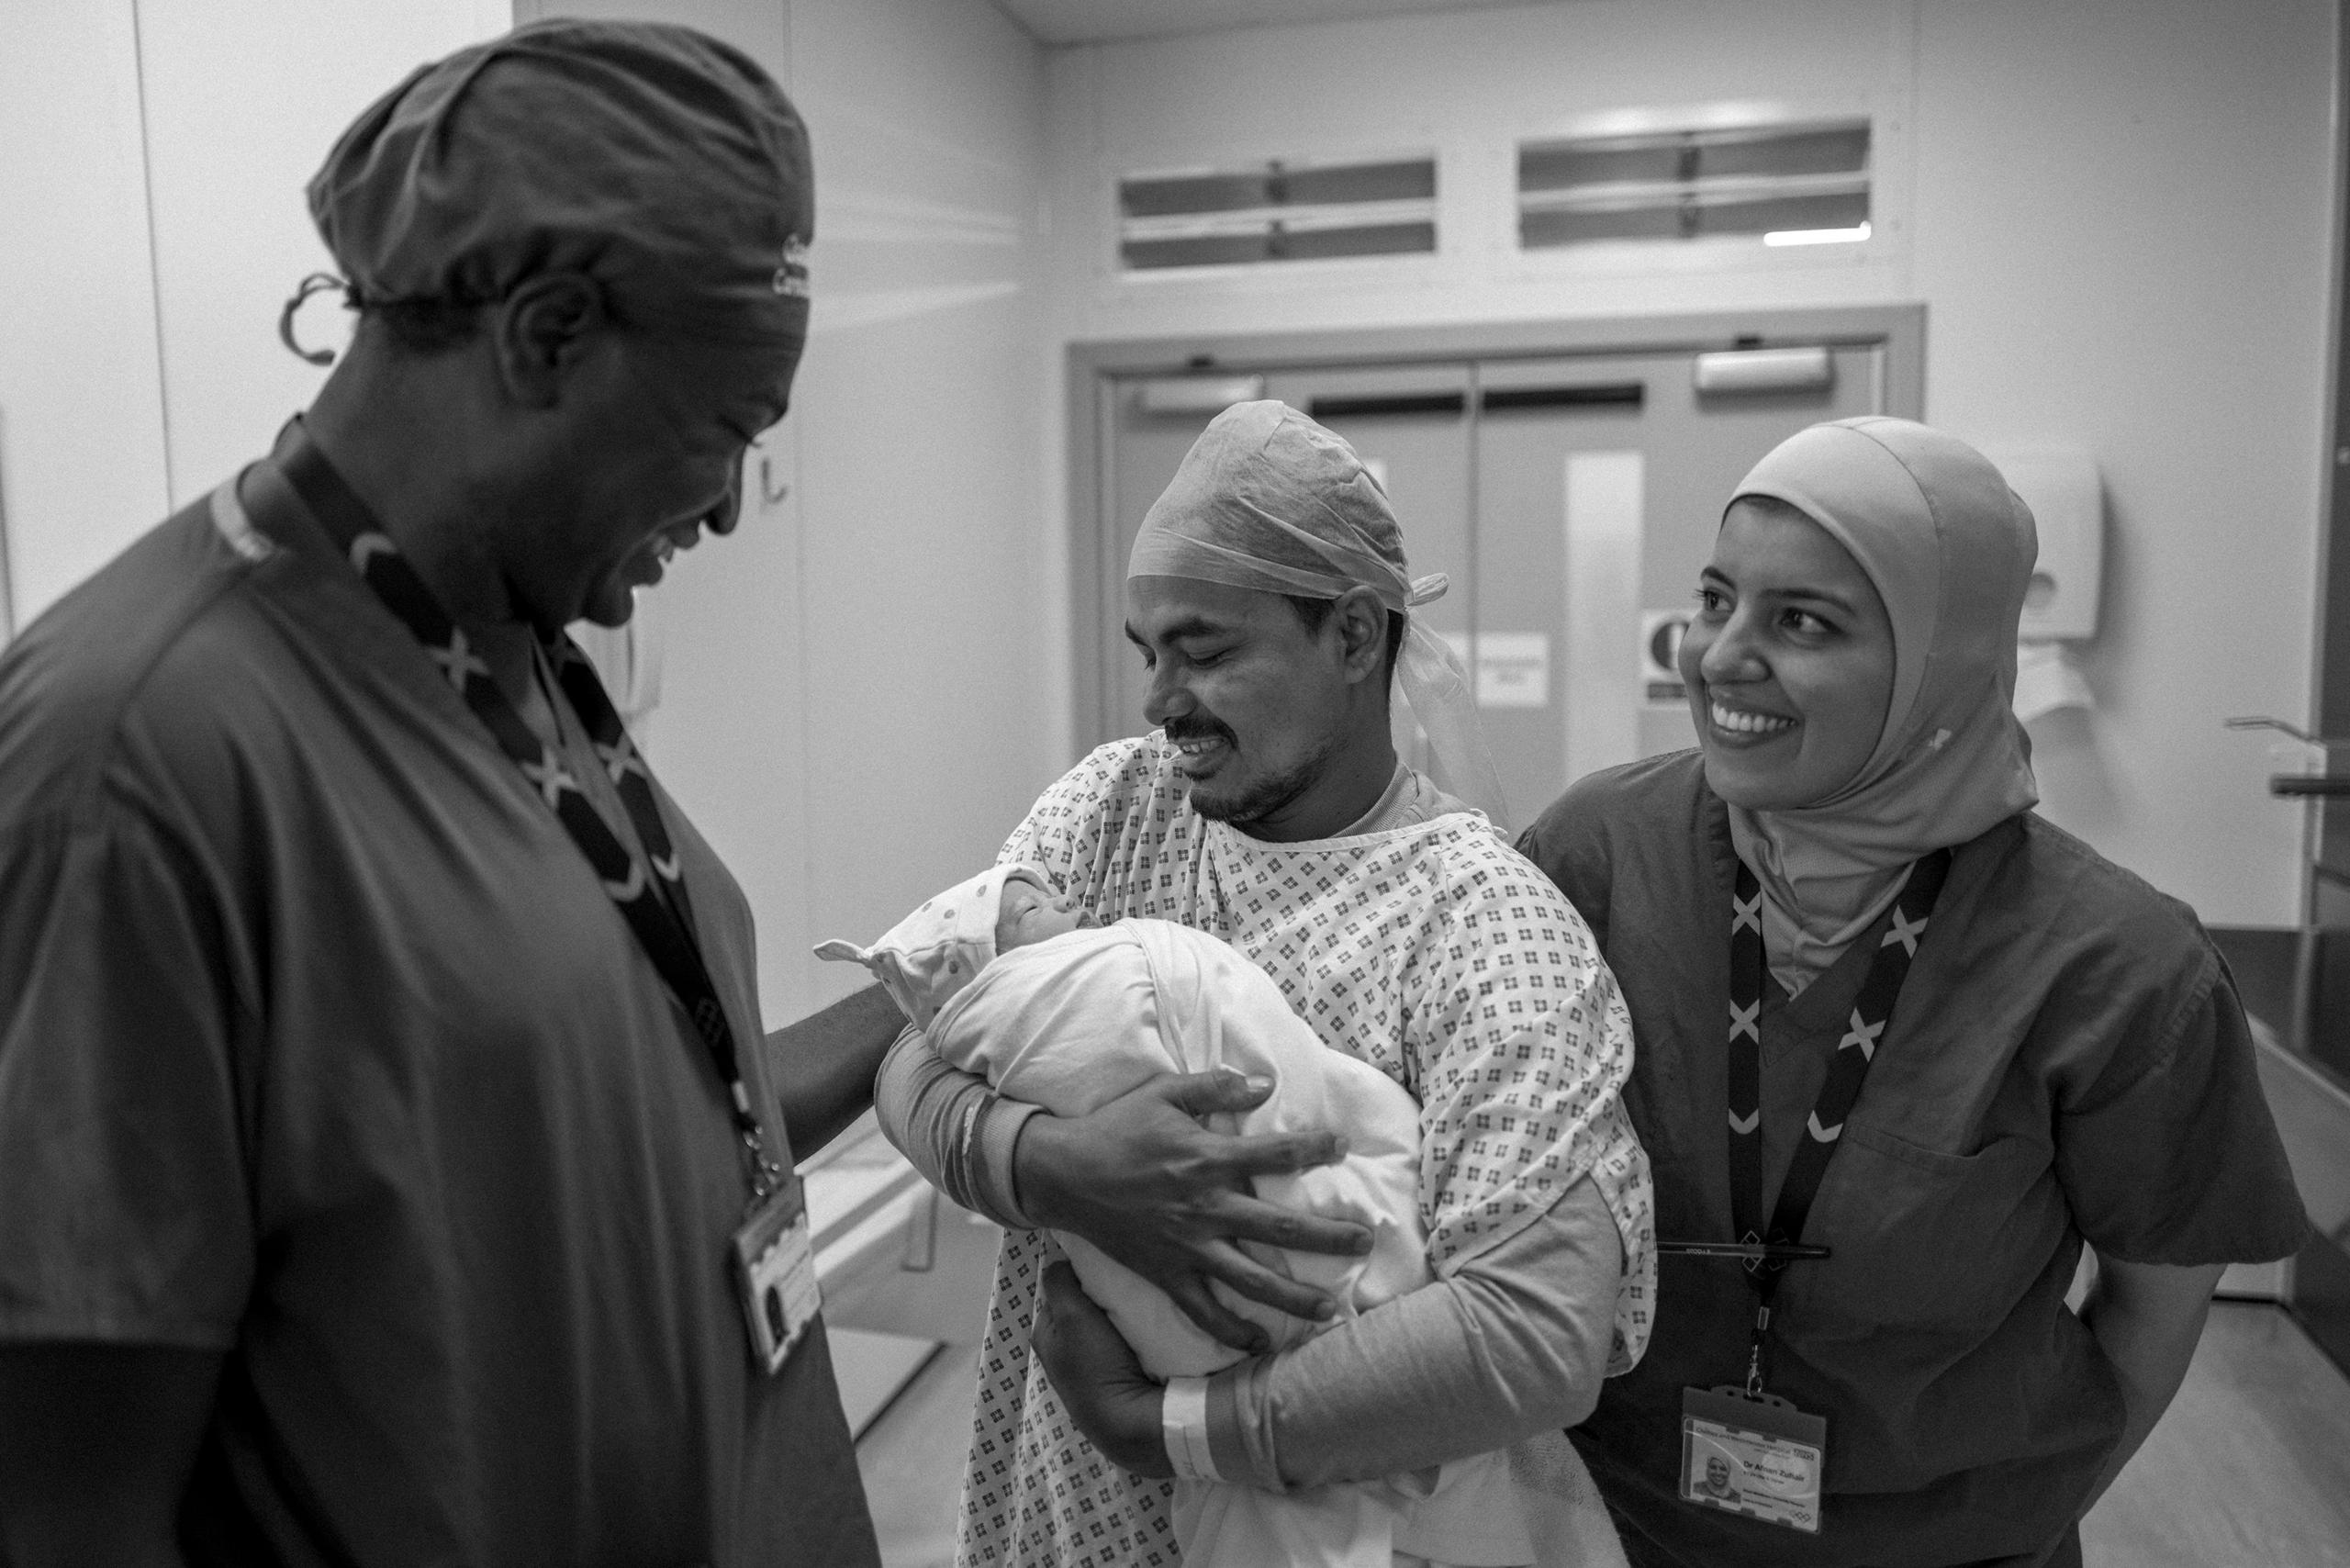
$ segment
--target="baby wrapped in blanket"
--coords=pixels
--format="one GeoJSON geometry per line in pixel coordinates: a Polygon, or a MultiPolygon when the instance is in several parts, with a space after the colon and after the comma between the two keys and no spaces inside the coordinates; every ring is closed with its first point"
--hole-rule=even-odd
{"type": "MultiPolygon", "coordinates": [[[[1053,892],[1040,868],[1001,865],[930,900],[868,948],[828,941],[816,955],[865,963],[946,1062],[986,1078],[998,1092],[1062,1115],[1080,1115],[1163,1072],[1226,1069],[1274,1080],[1275,1091],[1254,1111],[1212,1118],[1216,1130],[1246,1134],[1342,1129],[1350,1152],[1339,1164],[1255,1181],[1260,1199],[1365,1225],[1376,1238],[1368,1257],[1326,1256],[1244,1244],[1264,1264],[1331,1293],[1343,1321],[1429,1281],[1419,1208],[1419,1108],[1405,1091],[1372,1066],[1330,1048],[1292,1011],[1273,980],[1222,940],[1173,922],[1136,918],[1103,926],[1053,892]]],[[[1211,1482],[1178,1480],[1172,1518],[1188,1568],[1249,1568],[1280,1562],[1388,1568],[1396,1551],[1450,1564],[1524,1563],[1533,1559],[1503,1456],[1487,1453],[1413,1475],[1277,1493],[1211,1482]]],[[[1194,1325],[1165,1294],[1079,1237],[1057,1233],[1087,1293],[1109,1315],[1153,1377],[1201,1379],[1243,1358],[1194,1325]]],[[[1215,1287],[1224,1305],[1266,1329],[1276,1353],[1323,1329],[1215,1287]]]]}

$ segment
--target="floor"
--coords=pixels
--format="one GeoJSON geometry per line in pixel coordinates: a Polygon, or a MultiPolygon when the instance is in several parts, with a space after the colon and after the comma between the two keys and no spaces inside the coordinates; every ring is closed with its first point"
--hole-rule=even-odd
{"type": "Polygon", "coordinates": [[[870,1269],[827,1298],[826,1323],[877,1334],[903,1336],[941,1345],[866,1428],[857,1443],[859,1464],[887,1568],[946,1568],[953,1562],[957,1498],[969,1435],[970,1409],[989,1287],[1001,1231],[942,1202],[937,1207],[928,1246],[908,1249],[926,1260],[926,1268],[870,1269]]]}
{"type": "MultiPolygon", "coordinates": [[[[2197,1356],[2178,1397],[2141,1453],[2083,1526],[2087,1568],[2350,1568],[2350,1382],[2315,1350],[2282,1311],[2269,1305],[2216,1303],[2197,1356]]],[[[867,1430],[857,1450],[888,1568],[946,1568],[953,1561],[955,1500],[968,1433],[969,1397],[976,1372],[976,1343],[966,1341],[937,1353],[867,1430]]]]}
{"type": "Polygon", "coordinates": [[[2177,1397],[2140,1453],[2084,1524],[2084,1555],[2093,1568],[2350,1568],[2350,1381],[2318,1351],[2284,1312],[2273,1305],[2221,1302],[2214,1305],[2194,1362],[2177,1397]]]}
{"type": "Polygon", "coordinates": [[[976,1382],[978,1346],[974,1344],[946,1347],[872,1425],[856,1445],[859,1462],[886,1568],[949,1568],[954,1560],[957,1496],[968,1441],[971,1393],[976,1382]]]}

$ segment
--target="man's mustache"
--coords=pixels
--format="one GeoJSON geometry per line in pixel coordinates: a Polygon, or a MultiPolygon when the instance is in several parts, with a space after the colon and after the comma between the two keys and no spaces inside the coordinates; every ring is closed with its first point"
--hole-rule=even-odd
{"type": "Polygon", "coordinates": [[[1169,720],[1163,727],[1167,737],[1171,743],[1197,739],[1220,739],[1237,746],[1237,735],[1226,726],[1210,715],[1195,712],[1169,720]]]}

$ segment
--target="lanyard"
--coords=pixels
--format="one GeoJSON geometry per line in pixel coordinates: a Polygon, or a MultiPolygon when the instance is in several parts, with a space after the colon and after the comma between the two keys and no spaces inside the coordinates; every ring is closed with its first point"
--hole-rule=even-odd
{"type": "MultiPolygon", "coordinates": [[[[1743,1244],[1792,1249],[1799,1242],[1811,1207],[1877,1048],[1951,864],[1951,853],[1943,848],[1915,863],[1855,1002],[1848,1025],[1786,1173],[1766,1232],[1762,1221],[1760,1018],[1765,973],[1761,890],[1751,869],[1740,861],[1731,919],[1728,1145],[1734,1225],[1743,1244]]],[[[1762,1394],[1762,1356],[1779,1277],[1787,1259],[1750,1255],[1744,1264],[1759,1302],[1747,1385],[1750,1397],[1762,1394]]]]}
{"type": "Polygon", "coordinates": [[[776,1190],[785,1172],[770,1158],[741,1071],[734,1036],[696,942],[679,859],[671,844],[651,788],[651,778],[586,655],[565,637],[552,650],[563,690],[577,712],[620,796],[651,865],[652,876],[612,832],[557,756],[529,727],[490,676],[487,666],[368,510],[307,435],[299,432],[278,462],[285,477],[384,604],[409,631],[559,820],[691,1023],[728,1091],[733,1117],[744,1151],[754,1205],[776,1190]]]}

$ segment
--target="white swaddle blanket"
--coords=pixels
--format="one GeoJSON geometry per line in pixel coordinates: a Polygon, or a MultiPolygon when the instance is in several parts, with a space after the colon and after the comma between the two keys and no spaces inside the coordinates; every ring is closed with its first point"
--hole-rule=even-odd
{"type": "MultiPolygon", "coordinates": [[[[1216,1130],[1247,1134],[1343,1128],[1351,1152],[1334,1166],[1255,1180],[1256,1194],[1270,1203],[1366,1225],[1376,1237],[1367,1259],[1248,1248],[1266,1265],[1333,1293],[1341,1321],[1431,1281],[1419,1211],[1419,1109],[1408,1093],[1375,1068],[1325,1047],[1265,973],[1220,939],[1169,921],[1131,918],[1002,953],[939,1009],[927,1038],[942,1060],[986,1078],[999,1092],[1063,1115],[1082,1114],[1161,1072],[1226,1069],[1273,1078],[1277,1089],[1257,1110],[1211,1119],[1216,1130]]],[[[1533,1558],[1504,1458],[1495,1452],[1446,1464],[1440,1471],[1275,1494],[1242,1485],[1179,1480],[1172,1517],[1187,1568],[1252,1568],[1280,1562],[1388,1568],[1395,1550],[1451,1564],[1525,1563],[1533,1558]]],[[[1192,1323],[1167,1295],[1078,1237],[1059,1236],[1089,1295],[1104,1308],[1155,1378],[1204,1376],[1243,1359],[1192,1323]]],[[[1265,1327],[1279,1350],[1322,1329],[1218,1289],[1225,1305],[1265,1327]]]]}

